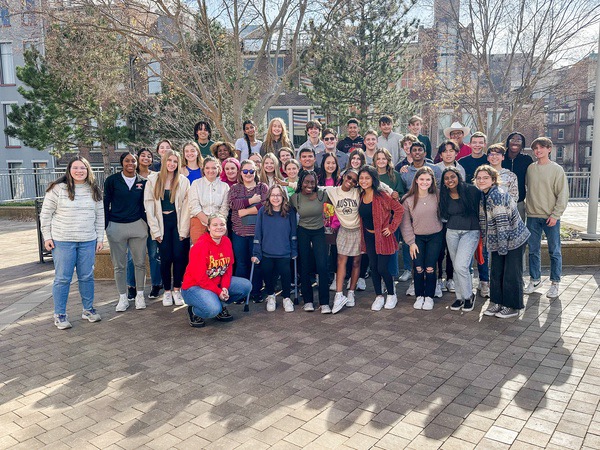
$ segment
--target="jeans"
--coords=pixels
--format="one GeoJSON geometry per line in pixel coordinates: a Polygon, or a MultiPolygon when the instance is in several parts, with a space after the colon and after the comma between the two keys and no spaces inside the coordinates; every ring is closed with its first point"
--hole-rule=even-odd
{"type": "Polygon", "coordinates": [[[435,271],[438,257],[442,247],[442,231],[429,235],[415,235],[415,243],[419,250],[413,262],[414,266],[414,279],[415,295],[418,297],[423,296],[433,298],[435,293],[437,279],[435,271]]]}
{"type": "MultiPolygon", "coordinates": [[[[223,310],[222,302],[219,298],[213,291],[202,288],[198,286],[193,286],[188,289],[182,290],[182,295],[187,305],[191,306],[195,315],[204,318],[212,318],[218,315],[223,310]]],[[[229,299],[225,303],[229,303],[245,299],[250,292],[252,288],[250,281],[246,279],[232,276],[230,285],[228,289],[229,293],[229,299]]]]}
{"type": "Polygon", "coordinates": [[[165,291],[169,291],[172,287],[177,288],[181,287],[183,278],[189,259],[190,242],[188,238],[181,240],[178,232],[177,223],[177,217],[175,212],[163,215],[164,231],[162,242],[158,244],[161,257],[161,276],[165,291]]]}
{"type": "Polygon", "coordinates": [[[301,290],[303,298],[305,304],[314,302],[314,298],[312,286],[310,278],[310,266],[306,263],[311,260],[312,255],[314,255],[316,270],[319,277],[318,289],[319,293],[319,301],[320,305],[329,305],[329,288],[327,262],[327,245],[324,230],[324,228],[313,230],[298,226],[297,230],[298,248],[300,260],[301,290]]]}
{"type": "MultiPolygon", "coordinates": [[[[239,236],[234,232],[232,236],[232,245],[235,257],[236,266],[235,267],[235,276],[247,279],[250,279],[250,274],[252,265],[251,260],[253,252],[254,240],[254,236],[239,236]]],[[[259,264],[254,266],[253,279],[251,280],[252,284],[252,296],[259,296],[263,281],[261,264],[259,264]]]]}
{"type": "Polygon", "coordinates": [[[541,279],[541,245],[542,231],[545,233],[547,240],[551,266],[550,275],[551,282],[560,282],[562,271],[562,259],[560,233],[560,219],[552,228],[546,224],[546,219],[540,218],[527,217],[527,227],[531,234],[528,241],[529,249],[529,272],[532,279],[537,280],[541,279]]]}
{"type": "Polygon", "coordinates": [[[143,291],[145,282],[145,266],[146,244],[148,233],[148,227],[145,221],[138,219],[137,221],[128,223],[119,223],[110,221],[106,229],[106,233],[110,246],[111,259],[113,264],[115,280],[117,288],[119,294],[127,294],[126,268],[127,262],[127,253],[128,247],[131,252],[135,269],[136,291],[143,291]]]}
{"type": "Polygon", "coordinates": [[[523,282],[522,278],[523,272],[522,260],[526,243],[516,249],[508,251],[507,255],[499,255],[498,252],[492,252],[491,259],[490,301],[514,309],[524,309],[523,296],[523,282]]]}
{"type": "Polygon", "coordinates": [[[375,234],[364,230],[363,234],[371,271],[371,278],[373,283],[376,296],[383,295],[381,279],[383,278],[389,296],[395,294],[393,279],[389,271],[389,267],[391,255],[381,255],[376,253],[375,238],[375,234]]]}
{"type": "Polygon", "coordinates": [[[93,308],[94,295],[94,271],[96,240],[84,242],[54,241],[55,247],[52,252],[55,269],[55,278],[53,284],[52,292],[54,301],[54,314],[66,314],[66,307],[74,270],[76,269],[77,273],[79,290],[84,310],[88,310],[93,308]]]}
{"type": "Polygon", "coordinates": [[[480,230],[458,230],[448,229],[446,233],[446,241],[448,250],[453,263],[456,294],[456,298],[464,300],[470,299],[473,293],[472,278],[470,272],[471,262],[479,241],[480,230]]]}
{"type": "Polygon", "coordinates": [[[274,258],[263,256],[263,258],[260,262],[263,274],[265,274],[264,280],[265,284],[265,290],[267,295],[273,295],[275,292],[275,282],[278,275],[281,277],[281,285],[283,298],[289,298],[291,290],[291,258],[274,258]]]}
{"type": "MultiPolygon", "coordinates": [[[[162,281],[160,269],[160,261],[157,241],[153,240],[149,233],[147,240],[147,248],[150,270],[152,286],[158,286],[162,285],[162,281]]],[[[135,271],[133,263],[133,259],[130,251],[128,249],[127,256],[127,264],[126,273],[128,286],[136,286],[135,271]]]]}

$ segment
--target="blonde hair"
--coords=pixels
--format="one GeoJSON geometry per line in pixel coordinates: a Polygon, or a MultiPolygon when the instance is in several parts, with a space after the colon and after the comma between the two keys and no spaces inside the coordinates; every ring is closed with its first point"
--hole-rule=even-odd
{"type": "Polygon", "coordinates": [[[188,141],[183,144],[182,148],[181,157],[182,155],[181,162],[181,167],[183,168],[187,168],[188,166],[187,159],[186,161],[185,155],[185,151],[186,147],[191,146],[193,147],[197,154],[197,156],[196,161],[199,168],[203,167],[203,157],[202,157],[200,149],[197,143],[193,141],[188,141]]]}
{"type": "Polygon", "coordinates": [[[266,155],[266,153],[275,153],[275,148],[273,144],[275,138],[272,132],[272,126],[276,121],[280,124],[282,128],[282,132],[279,141],[282,147],[286,147],[293,148],[288,136],[287,128],[284,121],[280,118],[276,117],[270,121],[265,139],[262,145],[264,150],[260,152],[266,155]]]}
{"type": "Polygon", "coordinates": [[[170,195],[170,202],[174,204],[179,185],[179,177],[184,175],[180,175],[182,159],[179,152],[172,150],[166,150],[162,158],[161,164],[161,168],[159,172],[154,190],[154,198],[157,200],[164,200],[164,194],[168,173],[166,164],[169,157],[173,155],[177,157],[178,163],[177,167],[175,170],[171,184],[170,195]]]}

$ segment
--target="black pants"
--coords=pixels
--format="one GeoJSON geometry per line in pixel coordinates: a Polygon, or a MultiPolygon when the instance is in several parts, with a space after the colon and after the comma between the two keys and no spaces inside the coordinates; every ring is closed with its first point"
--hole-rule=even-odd
{"type": "Polygon", "coordinates": [[[419,251],[416,258],[413,262],[414,266],[414,272],[415,294],[417,297],[422,296],[434,298],[437,279],[435,271],[436,264],[442,245],[442,231],[439,232],[429,235],[415,235],[415,242],[419,251]],[[432,273],[427,272],[426,268],[433,268],[432,273]],[[421,267],[421,273],[417,272],[417,267],[421,267]]]}
{"type": "Polygon", "coordinates": [[[365,230],[363,232],[371,273],[371,278],[374,286],[375,294],[378,296],[383,294],[381,279],[383,278],[389,296],[394,294],[394,288],[393,279],[389,271],[389,263],[391,255],[381,255],[377,254],[375,244],[375,235],[365,230]]]}
{"type": "Polygon", "coordinates": [[[522,259],[526,244],[523,245],[516,249],[508,251],[507,255],[500,255],[496,252],[491,252],[490,294],[491,301],[498,304],[515,309],[524,309],[523,296],[523,280],[522,282],[523,270],[522,259]]]}
{"type": "Polygon", "coordinates": [[[169,214],[163,214],[164,234],[161,243],[158,244],[161,260],[160,268],[163,285],[165,290],[171,290],[172,287],[177,288],[181,287],[183,278],[189,259],[190,241],[189,237],[181,240],[178,232],[177,223],[177,215],[175,211],[169,214]]]}
{"type": "Polygon", "coordinates": [[[301,288],[304,303],[313,303],[314,300],[313,291],[310,279],[310,264],[307,264],[314,255],[316,270],[319,277],[318,292],[319,290],[319,301],[320,305],[329,305],[329,289],[327,262],[327,246],[324,229],[310,230],[299,226],[297,229],[298,247],[300,262],[301,288]]]}
{"type": "Polygon", "coordinates": [[[446,262],[446,279],[448,280],[453,279],[453,263],[450,256],[447,246],[446,241],[446,225],[444,223],[442,233],[442,248],[439,255],[437,263],[438,265],[438,278],[442,280],[443,270],[443,262],[445,256],[446,262]]]}
{"type": "Polygon", "coordinates": [[[277,279],[277,275],[281,277],[282,294],[284,298],[289,298],[291,289],[291,273],[290,266],[291,258],[274,258],[263,256],[263,258],[260,262],[264,279],[266,295],[273,295],[275,292],[275,283],[277,279]]]}

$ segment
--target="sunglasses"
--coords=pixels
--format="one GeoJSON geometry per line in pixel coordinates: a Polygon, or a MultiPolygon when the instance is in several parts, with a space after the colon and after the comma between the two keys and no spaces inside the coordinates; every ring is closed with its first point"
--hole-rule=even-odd
{"type": "Polygon", "coordinates": [[[255,174],[255,170],[253,169],[243,169],[242,172],[244,174],[253,174],[251,175],[255,174]]]}

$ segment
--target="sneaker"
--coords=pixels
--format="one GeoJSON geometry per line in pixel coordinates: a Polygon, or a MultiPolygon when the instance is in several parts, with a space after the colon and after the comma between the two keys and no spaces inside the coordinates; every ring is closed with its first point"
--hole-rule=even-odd
{"type": "Polygon", "coordinates": [[[181,306],[185,305],[185,302],[182,295],[181,290],[175,291],[176,290],[172,291],[172,295],[174,303],[177,306],[181,306]]]}
{"type": "Polygon", "coordinates": [[[173,295],[171,291],[165,291],[163,295],[162,304],[163,306],[168,307],[173,305],[173,295]]]}
{"type": "Polygon", "coordinates": [[[96,322],[101,321],[101,317],[94,308],[92,308],[88,310],[83,310],[82,315],[82,319],[86,319],[90,322],[96,322]]]}
{"type": "Polygon", "coordinates": [[[411,277],[412,275],[410,270],[404,270],[402,274],[399,278],[400,283],[401,282],[405,282],[408,281],[411,277]]]}
{"type": "Polygon", "coordinates": [[[557,282],[552,282],[550,288],[546,293],[546,297],[552,299],[559,297],[559,283],[557,282]]]}
{"type": "Polygon", "coordinates": [[[489,307],[483,313],[484,315],[489,316],[494,316],[498,313],[503,309],[502,305],[494,303],[490,303],[489,307]]]}
{"type": "Polygon", "coordinates": [[[489,298],[490,296],[490,291],[489,282],[481,281],[479,283],[479,292],[481,297],[485,298],[489,298]]]}
{"type": "Polygon", "coordinates": [[[284,298],[283,301],[283,307],[285,312],[294,312],[294,305],[293,301],[289,298],[284,298]]]}
{"type": "Polygon", "coordinates": [[[423,306],[425,298],[423,296],[419,296],[416,300],[413,305],[413,308],[419,310],[423,309],[423,306]]]}
{"type": "Polygon", "coordinates": [[[347,304],[348,300],[349,299],[345,296],[344,296],[342,292],[337,292],[334,298],[334,300],[333,307],[331,313],[335,314],[341,310],[347,304]]]}
{"type": "Polygon", "coordinates": [[[127,297],[130,301],[131,300],[135,298],[137,294],[136,287],[134,286],[128,286],[127,289],[127,297]]]}
{"type": "Polygon", "coordinates": [[[364,278],[359,278],[357,282],[356,290],[362,291],[366,290],[366,282],[364,278]]]}
{"type": "Polygon", "coordinates": [[[396,307],[397,303],[397,297],[395,294],[393,295],[388,294],[386,298],[385,304],[384,307],[386,309],[393,309],[396,307]]]}
{"type": "Polygon", "coordinates": [[[502,318],[510,318],[515,317],[519,315],[519,310],[507,307],[503,307],[500,311],[495,314],[495,317],[502,318]]]}
{"type": "Polygon", "coordinates": [[[337,290],[336,283],[336,275],[334,274],[333,280],[329,287],[329,290],[335,292],[337,290]]]}
{"type": "Polygon", "coordinates": [[[274,312],[276,309],[276,299],[275,295],[268,295],[266,299],[266,310],[269,312],[274,312]]]}
{"type": "Polygon", "coordinates": [[[385,301],[383,296],[381,294],[379,297],[378,295],[372,304],[371,309],[371,310],[375,311],[379,311],[383,308],[385,301]]]}
{"type": "Polygon", "coordinates": [[[422,309],[425,310],[432,310],[434,307],[434,302],[432,298],[430,297],[425,297],[422,309]]]}
{"type": "Polygon", "coordinates": [[[453,293],[455,292],[455,282],[452,280],[454,279],[450,279],[446,281],[445,286],[447,291],[453,293]]]}
{"type": "Polygon", "coordinates": [[[321,313],[324,314],[331,314],[332,312],[332,311],[329,305],[321,305],[320,308],[321,313]]]}
{"type": "MultiPolygon", "coordinates": [[[[415,291],[414,282],[411,282],[411,283],[408,288],[406,292],[406,296],[415,296],[415,291]]],[[[420,307],[419,309],[421,309],[420,307]]]]}
{"type": "Polygon", "coordinates": [[[143,292],[140,292],[136,295],[135,300],[135,306],[136,310],[146,309],[146,306],[145,300],[143,292]]]}
{"type": "Polygon", "coordinates": [[[54,323],[57,328],[61,330],[72,328],[71,324],[68,320],[68,318],[66,314],[54,314],[54,323]]]}
{"type": "Polygon", "coordinates": [[[119,299],[118,303],[115,309],[117,313],[118,312],[122,312],[126,311],[129,307],[129,301],[126,295],[124,293],[119,299]]]}
{"type": "Polygon", "coordinates": [[[159,297],[162,286],[160,285],[153,285],[150,292],[148,296],[150,299],[154,299],[159,297]]]}
{"type": "Polygon", "coordinates": [[[232,317],[225,306],[223,306],[221,312],[216,316],[215,317],[216,320],[226,322],[234,320],[233,319],[233,315],[232,317]]]}
{"type": "Polygon", "coordinates": [[[445,282],[442,280],[444,279],[439,278],[437,281],[436,290],[437,290],[438,286],[440,291],[447,291],[447,288],[445,282]]]}
{"type": "Polygon", "coordinates": [[[204,327],[206,324],[203,318],[197,316],[193,313],[193,309],[192,306],[188,306],[187,309],[188,314],[189,318],[189,322],[191,327],[198,328],[204,327]]]}
{"type": "Polygon", "coordinates": [[[524,294],[530,294],[534,292],[541,284],[541,280],[535,280],[531,279],[529,283],[524,289],[524,294]]]}
{"type": "Polygon", "coordinates": [[[347,298],[346,307],[354,307],[355,305],[355,298],[354,291],[349,290],[347,293],[347,298]]]}
{"type": "Polygon", "coordinates": [[[463,312],[469,312],[473,310],[474,309],[475,299],[475,295],[472,295],[470,299],[465,300],[463,308],[462,307],[463,312]]]}
{"type": "Polygon", "coordinates": [[[458,299],[450,306],[450,310],[455,311],[460,310],[463,306],[465,302],[463,300],[459,299],[458,299]]]}
{"type": "Polygon", "coordinates": [[[260,293],[252,296],[252,299],[253,303],[258,304],[265,302],[260,293]]]}
{"type": "Polygon", "coordinates": [[[444,284],[442,280],[438,280],[438,282],[436,284],[435,292],[433,297],[440,298],[443,296],[442,289],[442,285],[444,284]]]}
{"type": "Polygon", "coordinates": [[[307,312],[313,312],[315,309],[313,303],[305,303],[303,307],[303,310],[307,312]]]}

